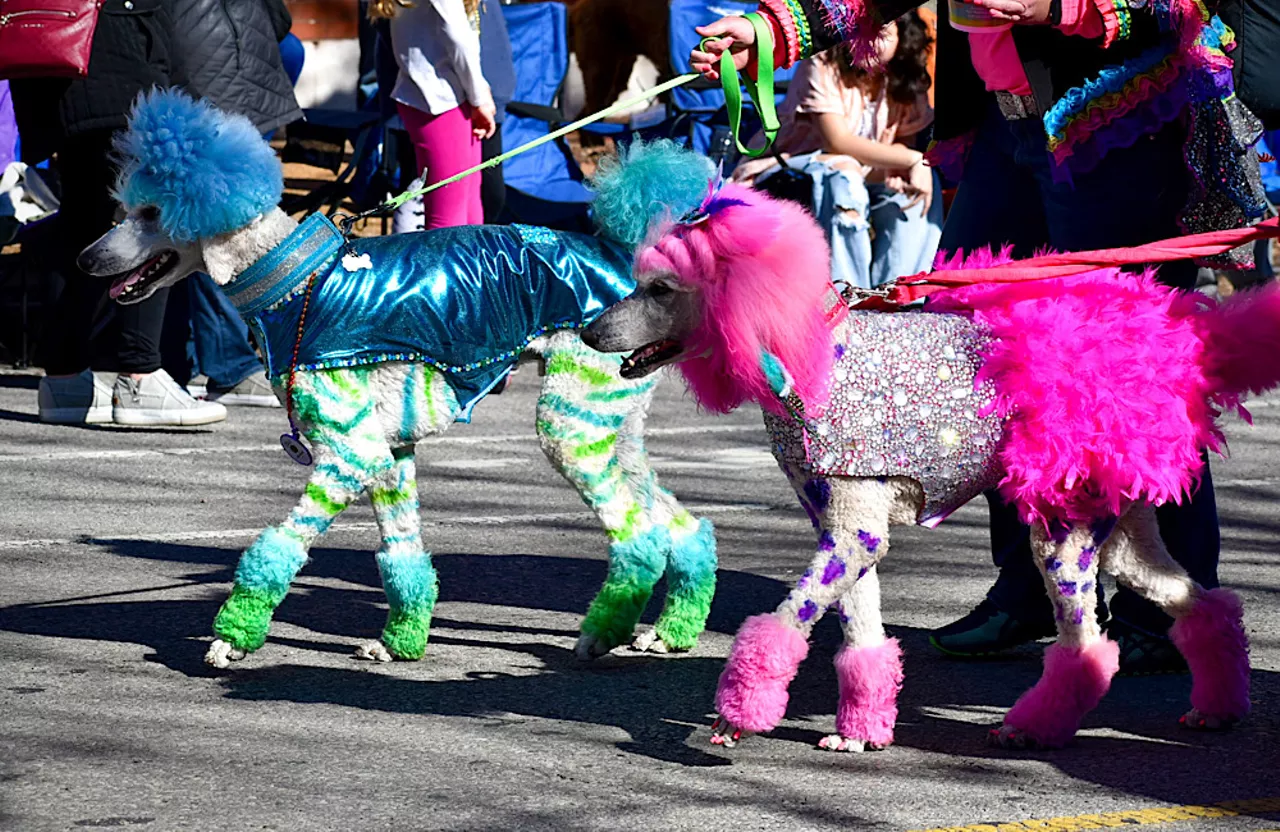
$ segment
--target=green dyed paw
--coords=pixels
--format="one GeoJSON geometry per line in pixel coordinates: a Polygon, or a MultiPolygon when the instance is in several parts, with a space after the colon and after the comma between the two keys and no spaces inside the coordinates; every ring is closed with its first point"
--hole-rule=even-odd
{"type": "Polygon", "coordinates": [[[430,611],[416,612],[404,610],[393,610],[389,615],[381,638],[382,642],[394,658],[402,660],[419,660],[424,656],[429,635],[431,616],[430,611]]]}
{"type": "Polygon", "coordinates": [[[651,589],[644,589],[633,584],[606,582],[591,604],[581,627],[583,633],[595,637],[602,653],[630,640],[651,593],[651,589]]]}
{"type": "Polygon", "coordinates": [[[216,636],[236,648],[248,652],[256,651],[264,644],[274,610],[282,599],[273,595],[245,589],[236,585],[215,618],[213,628],[216,636]]]}
{"type": "Polygon", "coordinates": [[[688,650],[696,646],[697,640],[704,629],[714,594],[715,583],[714,579],[692,591],[669,594],[663,611],[655,627],[656,634],[668,648],[674,650],[688,650]]]}

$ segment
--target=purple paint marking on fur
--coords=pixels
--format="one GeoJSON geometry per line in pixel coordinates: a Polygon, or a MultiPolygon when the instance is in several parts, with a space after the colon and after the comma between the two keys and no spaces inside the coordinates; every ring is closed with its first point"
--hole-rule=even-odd
{"type": "Polygon", "coordinates": [[[1082,594],[1087,594],[1094,589],[1094,583],[1090,581],[1082,584],[1080,590],[1082,594]]]}
{"type": "Polygon", "coordinates": [[[1093,563],[1093,559],[1096,551],[1094,547],[1086,547],[1081,552],[1078,559],[1078,567],[1080,571],[1087,571],[1093,563]]]}
{"type": "Polygon", "coordinates": [[[882,542],[881,538],[875,536],[870,533],[863,530],[859,530],[858,535],[858,539],[866,548],[869,552],[874,553],[878,548],[882,542]]]}
{"type": "Polygon", "coordinates": [[[836,344],[834,348],[834,355],[835,359],[839,360],[844,356],[846,349],[843,344],[836,344]]]}
{"type": "Polygon", "coordinates": [[[821,513],[826,511],[830,501],[831,490],[830,483],[824,479],[810,479],[805,483],[804,490],[805,494],[816,512],[821,513]]]}
{"type": "Polygon", "coordinates": [[[1058,571],[1062,566],[1061,560],[1056,557],[1050,556],[1046,561],[1046,569],[1051,572],[1058,571]]]}
{"type": "Polygon", "coordinates": [[[833,537],[829,531],[825,530],[820,535],[818,547],[820,551],[828,552],[833,551],[836,547],[836,543],[833,537]]]}
{"type": "Polygon", "coordinates": [[[864,566],[859,570],[858,575],[859,580],[865,576],[869,570],[869,567],[864,566]]]}
{"type": "Polygon", "coordinates": [[[822,585],[826,586],[843,577],[846,573],[846,565],[843,559],[833,555],[827,563],[821,581],[822,585]]]}
{"type": "Polygon", "coordinates": [[[1055,619],[1060,622],[1065,620],[1065,615],[1063,607],[1059,605],[1055,605],[1055,619]]]}
{"type": "Polygon", "coordinates": [[[1082,625],[1084,618],[1084,608],[1078,608],[1074,611],[1073,618],[1073,623],[1077,625],[1082,625]]]}
{"type": "Polygon", "coordinates": [[[1064,543],[1069,535],[1071,526],[1055,518],[1049,521],[1048,530],[1051,540],[1058,545],[1064,543]]]}
{"type": "Polygon", "coordinates": [[[818,606],[813,600],[806,600],[798,612],[796,617],[802,622],[807,622],[814,618],[818,611],[818,606]]]}
{"type": "Polygon", "coordinates": [[[1059,592],[1062,596],[1073,596],[1077,594],[1077,584],[1073,581],[1059,581],[1057,585],[1059,592]]]}
{"type": "Polygon", "coordinates": [[[814,571],[811,569],[806,569],[796,585],[802,589],[807,587],[814,571]]]}

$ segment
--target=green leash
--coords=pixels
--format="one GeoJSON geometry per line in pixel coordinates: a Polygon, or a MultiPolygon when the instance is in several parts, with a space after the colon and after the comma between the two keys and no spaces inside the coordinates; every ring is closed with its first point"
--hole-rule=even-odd
{"type": "MultiPolygon", "coordinates": [[[[770,30],[758,13],[746,14],[755,31],[759,50],[757,82],[747,81],[748,93],[756,103],[766,139],[764,148],[754,150],[746,148],[740,141],[739,135],[743,102],[742,91],[730,52],[726,49],[721,58],[721,80],[734,141],[741,153],[753,158],[763,155],[772,145],[779,128],[774,97],[773,43],[770,30]]],[[[677,77],[624,101],[585,117],[446,179],[418,189],[406,191],[371,209],[342,217],[339,224],[344,236],[349,237],[353,224],[359,220],[394,210],[410,200],[461,180],[563,136],[649,100],[701,77],[698,73],[689,73],[677,77]]]]}

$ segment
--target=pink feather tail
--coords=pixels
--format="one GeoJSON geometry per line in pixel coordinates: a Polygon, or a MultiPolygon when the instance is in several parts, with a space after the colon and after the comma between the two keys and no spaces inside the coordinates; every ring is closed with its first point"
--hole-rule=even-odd
{"type": "Polygon", "coordinates": [[[1249,393],[1260,393],[1280,385],[1280,284],[1273,282],[1261,288],[1239,292],[1204,314],[1201,335],[1205,347],[1202,362],[1213,392],[1234,396],[1249,393]]]}

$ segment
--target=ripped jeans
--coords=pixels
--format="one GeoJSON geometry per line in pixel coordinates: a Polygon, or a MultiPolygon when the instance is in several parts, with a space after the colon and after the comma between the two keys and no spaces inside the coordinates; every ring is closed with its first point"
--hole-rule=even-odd
{"type": "Polygon", "coordinates": [[[941,187],[935,172],[932,204],[926,212],[921,205],[906,208],[910,198],[879,183],[868,183],[856,173],[837,169],[828,161],[816,160],[816,154],[793,157],[790,164],[810,175],[814,182],[813,200],[814,212],[827,237],[832,250],[832,281],[860,288],[873,288],[901,276],[918,274],[931,267],[939,245],[943,215],[941,187]]]}

